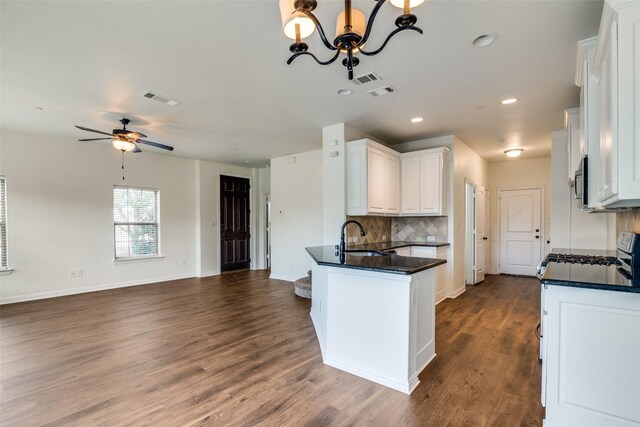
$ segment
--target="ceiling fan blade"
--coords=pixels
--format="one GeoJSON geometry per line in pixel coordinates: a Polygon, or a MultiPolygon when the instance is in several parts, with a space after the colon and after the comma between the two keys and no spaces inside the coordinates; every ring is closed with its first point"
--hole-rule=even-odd
{"type": "Polygon", "coordinates": [[[134,144],[135,146],[134,150],[131,151],[134,153],[138,153],[143,151],[138,147],[138,146],[134,144]]]}
{"type": "Polygon", "coordinates": [[[139,139],[135,142],[148,145],[167,150],[172,151],[173,151],[174,148],[170,146],[154,142],[140,139],[139,139]]]}
{"type": "Polygon", "coordinates": [[[88,131],[105,135],[114,136],[110,133],[109,133],[93,129],[75,125],[76,128],[86,131],[88,131]]]}
{"type": "Polygon", "coordinates": [[[89,139],[80,139],[77,141],[89,141],[106,140],[110,140],[113,138],[91,138],[89,139]]]}

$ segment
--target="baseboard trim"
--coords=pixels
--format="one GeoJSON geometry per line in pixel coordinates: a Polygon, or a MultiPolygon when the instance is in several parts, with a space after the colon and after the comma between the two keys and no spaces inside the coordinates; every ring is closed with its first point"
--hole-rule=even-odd
{"type": "Polygon", "coordinates": [[[300,277],[293,278],[286,276],[279,276],[281,275],[271,273],[269,278],[271,279],[280,280],[291,282],[293,282],[299,278],[300,277]]]}
{"type": "Polygon", "coordinates": [[[218,270],[216,271],[204,272],[200,273],[199,278],[203,278],[208,277],[220,275],[222,273],[218,270]]]}
{"type": "Polygon", "coordinates": [[[458,290],[448,295],[448,298],[452,298],[452,299],[456,298],[466,292],[466,287],[463,287],[458,290]]]}
{"type": "Polygon", "coordinates": [[[51,291],[34,293],[8,297],[4,297],[0,298],[0,305],[31,301],[65,296],[93,292],[128,287],[144,285],[182,279],[195,277],[192,273],[185,275],[174,275],[136,281],[127,281],[104,284],[86,287],[70,288],[51,291]]]}
{"type": "Polygon", "coordinates": [[[418,379],[417,374],[414,375],[405,382],[382,376],[370,371],[355,367],[349,364],[328,357],[323,359],[325,364],[360,377],[382,385],[409,395],[416,388],[420,381],[418,379]]]}

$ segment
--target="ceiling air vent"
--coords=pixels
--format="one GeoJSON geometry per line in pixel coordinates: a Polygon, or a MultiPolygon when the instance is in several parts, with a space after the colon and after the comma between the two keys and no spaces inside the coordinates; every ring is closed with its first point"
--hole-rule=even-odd
{"type": "Polygon", "coordinates": [[[147,91],[142,94],[145,98],[152,99],[159,102],[172,106],[175,106],[181,104],[181,101],[174,100],[170,99],[169,98],[155,93],[147,91]]]}
{"type": "Polygon", "coordinates": [[[383,79],[380,76],[373,72],[369,72],[369,73],[354,77],[353,82],[357,85],[362,85],[381,80],[383,79]]]}
{"type": "Polygon", "coordinates": [[[395,89],[391,86],[387,86],[369,91],[367,91],[367,93],[373,96],[381,96],[386,95],[390,93],[394,93],[395,89]]]}

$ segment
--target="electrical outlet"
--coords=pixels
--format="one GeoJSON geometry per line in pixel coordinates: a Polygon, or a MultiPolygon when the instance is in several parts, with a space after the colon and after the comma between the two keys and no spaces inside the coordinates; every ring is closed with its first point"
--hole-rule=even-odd
{"type": "Polygon", "coordinates": [[[75,277],[82,277],[83,275],[83,270],[82,268],[78,268],[76,269],[75,270],[75,277]]]}
{"type": "Polygon", "coordinates": [[[185,266],[186,265],[186,261],[185,259],[181,259],[180,264],[181,262],[181,266],[185,266]]]}
{"type": "Polygon", "coordinates": [[[435,240],[435,236],[427,236],[427,241],[430,242],[434,242],[435,240]]]}
{"type": "Polygon", "coordinates": [[[69,277],[73,277],[72,278],[76,277],[76,270],[74,269],[70,269],[69,272],[69,277]]]}

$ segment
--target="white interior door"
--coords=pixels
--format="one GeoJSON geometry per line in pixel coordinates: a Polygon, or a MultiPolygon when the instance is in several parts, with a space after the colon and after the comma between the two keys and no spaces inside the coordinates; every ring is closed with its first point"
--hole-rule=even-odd
{"type": "Polygon", "coordinates": [[[476,186],[476,230],[475,271],[474,283],[476,284],[483,281],[485,279],[487,246],[488,236],[486,224],[486,210],[488,206],[486,202],[486,189],[482,186],[476,186]]]}
{"type": "Polygon", "coordinates": [[[499,195],[500,215],[500,273],[534,276],[541,257],[541,189],[514,190],[502,190],[499,195]]]}

